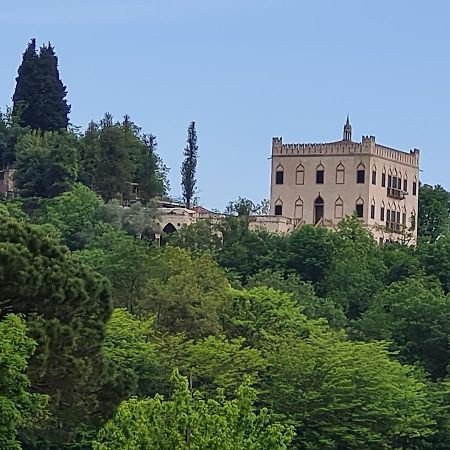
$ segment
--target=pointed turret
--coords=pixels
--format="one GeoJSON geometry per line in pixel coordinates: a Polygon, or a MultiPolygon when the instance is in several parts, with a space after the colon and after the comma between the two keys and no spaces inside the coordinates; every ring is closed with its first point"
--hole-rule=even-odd
{"type": "Polygon", "coordinates": [[[343,136],[343,140],[347,141],[351,141],[352,139],[352,128],[349,121],[349,115],[347,115],[347,118],[346,123],[344,126],[343,136]]]}

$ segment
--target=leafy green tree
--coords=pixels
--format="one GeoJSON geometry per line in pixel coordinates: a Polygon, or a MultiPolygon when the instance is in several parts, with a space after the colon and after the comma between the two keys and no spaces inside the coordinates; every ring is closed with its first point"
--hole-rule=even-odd
{"type": "Polygon", "coordinates": [[[229,203],[226,208],[225,212],[228,214],[235,214],[239,216],[250,216],[258,211],[257,206],[250,199],[239,197],[238,200],[229,203]]]}
{"type": "Polygon", "coordinates": [[[425,184],[420,187],[419,193],[418,236],[420,241],[427,242],[433,242],[439,237],[450,232],[450,195],[441,185],[432,186],[425,184]]]}
{"type": "Polygon", "coordinates": [[[386,244],[381,247],[381,254],[387,270],[386,274],[385,283],[386,285],[412,277],[425,277],[425,271],[418,256],[416,249],[412,246],[401,245],[396,243],[392,243],[388,245],[386,244]]]}
{"type": "Polygon", "coordinates": [[[0,310],[3,316],[9,313],[22,314],[27,322],[30,335],[38,344],[36,351],[30,360],[29,371],[32,392],[47,394],[51,399],[49,406],[51,416],[26,430],[23,435],[32,449],[32,443],[41,448],[51,444],[58,448],[73,441],[81,426],[86,427],[97,425],[110,414],[126,392],[126,386],[122,385],[120,375],[111,370],[101,352],[105,331],[105,325],[111,312],[110,294],[106,280],[72,257],[67,248],[61,245],[40,228],[0,217],[0,310]]]}
{"type": "Polygon", "coordinates": [[[47,396],[30,392],[30,382],[27,375],[28,361],[35,349],[36,344],[27,334],[25,322],[17,316],[10,314],[0,321],[0,443],[0,447],[5,450],[18,450],[22,448],[17,437],[20,427],[29,426],[45,418],[47,402],[47,396]]]}
{"type": "Polygon", "coordinates": [[[237,391],[235,400],[225,400],[220,394],[217,399],[204,400],[196,393],[192,394],[189,389],[187,379],[179,376],[176,371],[172,378],[176,386],[170,401],[158,395],[153,398],[140,400],[133,398],[121,405],[114,419],[106,424],[100,432],[93,446],[94,450],[104,450],[122,448],[132,450],[157,448],[161,450],[178,450],[189,448],[196,450],[208,449],[213,450],[280,450],[287,449],[292,439],[292,429],[288,426],[278,423],[273,423],[267,409],[256,410],[254,404],[256,397],[255,391],[245,384],[237,391]]]}
{"type": "Polygon", "coordinates": [[[17,144],[17,170],[15,176],[15,182],[23,197],[53,197],[71,189],[77,177],[78,171],[78,150],[76,137],[70,133],[47,132],[43,134],[33,131],[23,136],[17,144]]]}
{"type": "Polygon", "coordinates": [[[298,440],[296,447],[321,450],[400,449],[422,448],[423,441],[434,433],[435,422],[431,416],[431,405],[425,384],[414,377],[414,370],[392,359],[387,349],[387,344],[374,342],[368,343],[347,341],[339,334],[312,329],[308,337],[301,338],[285,336],[272,336],[265,345],[270,372],[267,376],[267,382],[262,391],[267,393],[264,399],[275,413],[282,414],[295,424],[298,440]]]}
{"type": "Polygon", "coordinates": [[[0,166],[3,168],[7,168],[13,165],[16,159],[16,145],[20,138],[29,130],[26,128],[22,128],[17,122],[17,118],[12,115],[12,110],[8,107],[5,113],[0,111],[0,166]]]}
{"type": "Polygon", "coordinates": [[[100,142],[100,134],[99,125],[92,121],[88,125],[87,129],[81,137],[79,142],[80,156],[80,160],[79,181],[94,190],[96,187],[96,178],[97,168],[101,157],[100,142]]]}
{"type": "Polygon", "coordinates": [[[58,68],[58,60],[51,44],[40,47],[39,56],[36,52],[36,41],[32,39],[23,56],[23,60],[18,72],[16,88],[13,96],[14,110],[13,114],[19,117],[21,126],[26,126],[44,131],[56,131],[67,129],[70,107],[65,98],[67,94],[66,88],[60,80],[58,68]]]}
{"type": "Polygon", "coordinates": [[[183,197],[187,208],[190,208],[196,192],[196,183],[197,185],[196,173],[198,153],[197,134],[195,127],[195,122],[191,122],[188,128],[187,144],[184,150],[184,156],[185,158],[181,166],[182,186],[183,197]]]}
{"type": "Polygon", "coordinates": [[[130,183],[132,180],[131,165],[128,150],[125,144],[123,133],[120,126],[114,125],[110,114],[106,114],[103,120],[99,138],[100,156],[95,177],[95,183],[96,189],[101,195],[104,200],[108,201],[114,198],[127,199],[130,191],[130,183]]]}
{"type": "Polygon", "coordinates": [[[447,367],[450,361],[450,296],[445,296],[439,289],[428,289],[420,279],[411,278],[399,282],[393,283],[377,295],[369,310],[363,315],[358,325],[367,339],[385,339],[393,342],[392,350],[399,352],[399,360],[410,364],[419,363],[435,378],[442,378],[446,375],[447,367]]]}
{"type": "Polygon", "coordinates": [[[101,198],[87,187],[80,183],[76,183],[71,190],[51,199],[45,201],[42,215],[41,222],[52,225],[60,232],[62,237],[69,248],[76,249],[82,248],[93,235],[95,231],[98,221],[97,216],[97,210],[102,204],[101,198]]]}
{"type": "Polygon", "coordinates": [[[299,278],[297,274],[290,274],[286,275],[281,271],[272,271],[267,269],[259,272],[248,279],[247,288],[266,286],[284,292],[291,293],[293,302],[301,308],[303,313],[310,319],[325,318],[330,326],[334,328],[343,328],[347,323],[345,315],[341,307],[340,307],[327,298],[321,298],[317,296],[311,283],[306,283],[299,278]]]}

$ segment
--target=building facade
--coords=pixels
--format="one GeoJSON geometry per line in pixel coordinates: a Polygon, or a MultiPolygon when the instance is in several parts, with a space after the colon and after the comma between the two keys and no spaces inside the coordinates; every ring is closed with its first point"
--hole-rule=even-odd
{"type": "Polygon", "coordinates": [[[415,244],[417,236],[418,192],[419,188],[419,159],[420,151],[416,149],[406,152],[384,146],[377,143],[374,136],[363,136],[361,143],[352,141],[352,129],[347,117],[342,140],[328,143],[286,144],[279,138],[272,138],[272,154],[270,214],[291,219],[294,228],[306,224],[329,226],[336,226],[343,217],[356,213],[379,242],[394,241],[404,241],[415,244]]]}

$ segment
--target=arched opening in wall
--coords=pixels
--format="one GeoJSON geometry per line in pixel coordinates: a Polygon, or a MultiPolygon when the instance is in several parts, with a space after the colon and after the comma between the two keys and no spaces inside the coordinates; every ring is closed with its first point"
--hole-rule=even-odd
{"type": "Polygon", "coordinates": [[[284,169],[282,165],[280,164],[279,164],[276,169],[275,180],[275,184],[280,185],[284,184],[284,169]]]}
{"type": "Polygon", "coordinates": [[[363,163],[360,163],[357,167],[356,182],[359,184],[364,184],[365,182],[365,167],[363,163]]]}
{"type": "Polygon", "coordinates": [[[407,228],[406,227],[407,223],[407,213],[406,208],[404,205],[402,208],[402,223],[403,227],[407,228]]]}
{"type": "Polygon", "coordinates": [[[415,230],[416,226],[416,213],[414,209],[413,210],[411,214],[410,221],[410,230],[413,231],[415,230]]]}
{"type": "Polygon", "coordinates": [[[295,203],[294,218],[297,219],[303,219],[303,200],[299,197],[296,201],[295,203]]]}
{"type": "Polygon", "coordinates": [[[305,172],[304,166],[301,163],[297,166],[296,171],[296,184],[298,185],[302,185],[304,184],[305,172]]]}
{"type": "Polygon", "coordinates": [[[343,218],[343,213],[344,205],[343,201],[341,197],[337,197],[339,198],[335,201],[335,208],[334,217],[339,219],[343,218]]]}
{"type": "Polygon", "coordinates": [[[385,206],[384,202],[381,203],[380,212],[380,221],[383,222],[384,222],[385,218],[385,206]]]}
{"type": "Polygon", "coordinates": [[[389,169],[388,176],[388,186],[386,187],[391,188],[392,186],[392,173],[391,169],[389,169]]]}
{"type": "Polygon", "coordinates": [[[383,168],[381,178],[381,185],[382,187],[386,187],[386,170],[384,166],[383,168]]]}
{"type": "Polygon", "coordinates": [[[278,198],[275,203],[274,212],[275,215],[278,216],[282,216],[283,214],[283,201],[279,198],[278,198]]]}
{"type": "Polygon", "coordinates": [[[323,219],[324,215],[324,202],[321,196],[320,195],[315,199],[314,204],[314,224],[316,224],[323,219]]]}
{"type": "Polygon", "coordinates": [[[406,194],[408,191],[408,178],[406,173],[404,174],[403,183],[403,190],[406,194]]]}
{"type": "Polygon", "coordinates": [[[316,168],[316,184],[324,184],[324,166],[321,164],[319,164],[316,168]]]}
{"type": "Polygon", "coordinates": [[[345,180],[345,168],[343,164],[341,163],[339,163],[336,168],[336,184],[344,184],[345,180]]]}
{"type": "Polygon", "coordinates": [[[359,197],[356,202],[355,206],[355,210],[357,217],[362,218],[364,217],[364,202],[362,198],[360,197],[359,197]]]}
{"type": "Polygon", "coordinates": [[[176,232],[176,228],[172,223],[167,223],[163,229],[163,232],[166,234],[171,234],[175,232],[176,232]]]}
{"type": "Polygon", "coordinates": [[[412,188],[412,195],[417,195],[417,177],[415,176],[413,181],[412,188]]]}
{"type": "Polygon", "coordinates": [[[373,198],[371,202],[371,206],[370,215],[371,219],[375,219],[375,201],[373,198]]]}
{"type": "Polygon", "coordinates": [[[372,168],[372,179],[371,181],[373,185],[376,185],[377,173],[376,165],[374,164],[372,168]]]}

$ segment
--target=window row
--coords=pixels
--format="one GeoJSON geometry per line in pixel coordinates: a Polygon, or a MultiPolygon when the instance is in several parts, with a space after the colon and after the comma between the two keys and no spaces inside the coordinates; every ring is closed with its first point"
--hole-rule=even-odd
{"type": "MultiPolygon", "coordinates": [[[[401,208],[388,204],[386,209],[384,202],[381,202],[380,209],[379,220],[388,224],[397,224],[405,226],[407,225],[407,215],[406,208],[401,208]]],[[[323,219],[325,203],[320,195],[314,200],[313,207],[313,222],[316,224],[323,219]]],[[[338,197],[334,204],[334,218],[339,219],[344,218],[344,203],[341,197],[338,197]]],[[[295,219],[303,219],[304,209],[304,204],[302,199],[298,198],[295,203],[294,216],[295,219]]],[[[363,218],[364,216],[364,200],[359,196],[354,205],[354,211],[358,217],[363,218]]],[[[279,197],[275,203],[274,211],[275,215],[279,216],[283,215],[283,202],[279,197]]],[[[376,205],[373,199],[370,205],[370,218],[376,220],[376,205]]],[[[413,212],[411,217],[415,217],[415,212],[413,212]]],[[[415,224],[411,223],[411,227],[415,227],[415,224]]]]}
{"type": "MultiPolygon", "coordinates": [[[[402,180],[401,172],[398,175],[396,170],[393,171],[390,169],[387,175],[387,187],[408,192],[408,184],[407,175],[405,174],[402,180]]],[[[345,184],[345,168],[343,164],[339,163],[336,168],[335,177],[335,184],[345,184]]],[[[363,163],[361,163],[357,166],[356,175],[356,184],[364,184],[366,176],[366,169],[363,163]]],[[[316,184],[325,184],[325,167],[320,163],[315,170],[315,178],[316,184]]],[[[305,181],[305,169],[303,165],[299,164],[296,169],[296,185],[303,185],[305,181]]],[[[284,184],[284,169],[281,164],[277,166],[275,176],[275,182],[278,186],[284,184]]],[[[377,173],[376,166],[373,166],[371,174],[371,183],[376,186],[377,183],[377,173]]],[[[386,188],[386,171],[384,168],[381,174],[381,186],[386,188]]],[[[417,181],[415,178],[412,184],[412,194],[417,196],[417,181]]]]}

